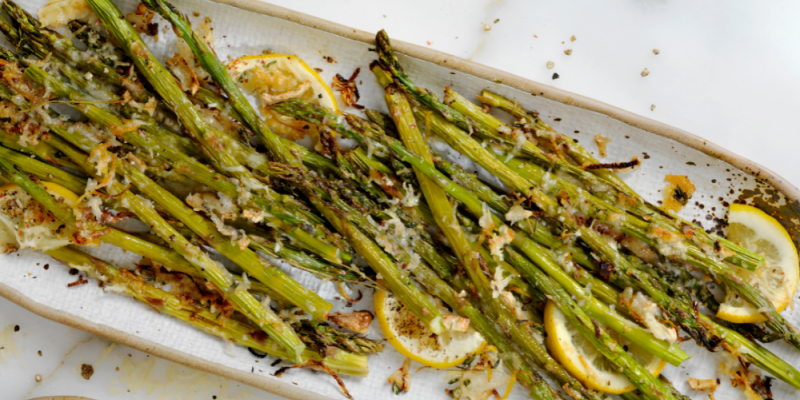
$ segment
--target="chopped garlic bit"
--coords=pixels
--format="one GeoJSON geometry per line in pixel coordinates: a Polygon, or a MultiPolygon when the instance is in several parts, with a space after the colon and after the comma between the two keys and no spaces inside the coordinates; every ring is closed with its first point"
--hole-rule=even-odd
{"type": "Polygon", "coordinates": [[[467,332],[470,324],[470,319],[455,315],[442,314],[444,327],[449,331],[455,331],[464,333],[467,332]]]}
{"type": "Polygon", "coordinates": [[[329,313],[328,318],[329,322],[361,334],[367,334],[370,325],[373,319],[373,315],[368,311],[356,311],[352,313],[341,313],[339,312],[329,313]]]}

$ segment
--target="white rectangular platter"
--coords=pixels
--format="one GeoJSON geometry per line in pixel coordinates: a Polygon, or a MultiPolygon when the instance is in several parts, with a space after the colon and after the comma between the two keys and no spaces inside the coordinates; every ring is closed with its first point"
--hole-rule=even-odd
{"type": "MultiPolygon", "coordinates": [[[[592,139],[598,133],[611,138],[608,160],[628,160],[637,155],[644,164],[622,177],[650,201],[660,200],[665,173],[687,175],[698,188],[692,203],[681,213],[710,229],[714,218],[724,218],[727,208],[722,204],[746,197],[748,202],[755,203],[780,218],[798,243],[800,191],[763,168],[692,135],[594,101],[431,50],[396,42],[395,46],[410,76],[421,86],[438,92],[447,84],[468,97],[486,89],[520,101],[525,108],[538,110],[543,119],[561,132],[572,135],[591,150],[597,151],[592,139]],[[695,200],[703,204],[703,208],[694,205],[695,200]]],[[[257,360],[245,348],[235,348],[236,358],[225,354],[225,343],[125,297],[105,293],[95,285],[66,288],[75,278],[68,275],[68,269],[43,254],[26,251],[0,256],[0,294],[40,315],[183,364],[220,375],[294,399],[344,398],[331,378],[305,370],[294,370],[279,378],[273,377],[272,359],[257,360]]],[[[258,54],[265,50],[299,56],[313,67],[322,69],[321,75],[329,82],[336,73],[347,76],[360,66],[360,105],[385,110],[382,92],[366,68],[376,55],[369,51],[373,34],[361,32],[259,2],[246,0],[219,0],[235,6],[203,0],[177,0],[173,4],[192,19],[211,17],[217,42],[216,50],[221,59],[258,54]]],[[[716,370],[721,358],[686,342],[683,347],[693,358],[679,368],[668,367],[663,374],[682,392],[700,400],[706,394],[692,391],[686,383],[688,377],[723,379],[723,384],[715,397],[730,399],[745,398],[716,370]]],[[[383,353],[370,359],[370,375],[366,378],[343,378],[356,400],[394,397],[385,379],[402,364],[403,358],[388,345],[383,353]]],[[[428,369],[414,375],[410,393],[403,395],[405,399],[444,399],[447,373],[428,369]]],[[[337,309],[345,309],[334,286],[303,272],[286,270],[299,281],[332,302],[337,309]]],[[[174,54],[176,37],[159,17],[161,32],[158,42],[145,38],[161,60],[174,54]]],[[[95,255],[128,267],[138,258],[103,246],[95,255]]],[[[800,352],[780,342],[766,346],[793,365],[800,366],[800,352]]],[[[774,399],[796,398],[798,392],[782,382],[774,381],[774,399]]],[[[27,0],[20,3],[33,14],[47,0],[27,0]]],[[[135,0],[114,0],[126,14],[136,8],[135,0]]],[[[372,309],[371,296],[367,295],[350,310],[372,309]]],[[[510,398],[527,399],[525,391],[517,387],[510,398]]],[[[379,327],[374,322],[369,337],[382,338],[379,327]]],[[[787,311],[788,320],[800,325],[800,316],[787,311]]]]}

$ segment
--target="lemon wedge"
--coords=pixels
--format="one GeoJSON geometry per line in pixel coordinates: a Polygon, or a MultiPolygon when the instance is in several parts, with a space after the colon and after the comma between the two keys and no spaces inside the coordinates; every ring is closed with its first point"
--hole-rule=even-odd
{"type": "MultiPolygon", "coordinates": [[[[47,250],[64,246],[70,243],[70,232],[62,228],[63,224],[19,186],[12,183],[0,186],[0,252],[8,252],[23,248],[31,248],[41,250],[47,250]]],[[[49,182],[42,182],[46,190],[58,200],[71,207],[78,201],[78,196],[62,186],[49,182]]]]}
{"type": "Polygon", "coordinates": [[[388,341],[398,352],[407,357],[422,364],[435,368],[449,368],[459,365],[472,356],[480,352],[485,347],[485,342],[482,336],[470,327],[464,332],[449,330],[438,336],[423,324],[404,306],[392,295],[380,290],[374,296],[375,313],[381,328],[388,341]]]}
{"type": "Polygon", "coordinates": [[[306,123],[270,110],[269,105],[282,101],[295,98],[299,98],[314,104],[331,109],[338,113],[339,109],[333,92],[318,73],[301,59],[290,55],[274,54],[267,54],[258,56],[246,56],[231,61],[227,66],[228,73],[244,92],[257,97],[260,105],[260,110],[267,123],[275,132],[292,140],[299,139],[309,134],[316,135],[315,128],[306,123]]]}
{"type": "MultiPolygon", "coordinates": [[[[636,389],[626,377],[617,372],[617,368],[606,360],[603,355],[596,350],[566,318],[561,311],[552,301],[548,301],[545,308],[544,317],[547,344],[554,358],[562,364],[567,370],[571,374],[589,388],[605,393],[620,394],[636,389]]],[[[666,365],[664,361],[618,335],[612,331],[608,332],[620,346],[626,346],[629,354],[655,376],[659,375],[666,365]]]]}
{"type": "MultiPolygon", "coordinates": [[[[787,231],[772,217],[755,207],[739,204],[731,204],[729,212],[728,239],[766,258],[766,263],[754,271],[750,271],[736,267],[737,274],[744,280],[760,290],[763,295],[771,302],[777,312],[781,312],[791,304],[800,279],[800,266],[797,249],[787,231]]],[[[755,308],[735,293],[728,291],[724,301],[718,310],[717,317],[735,323],[749,323],[762,322],[767,319],[755,308]]]]}

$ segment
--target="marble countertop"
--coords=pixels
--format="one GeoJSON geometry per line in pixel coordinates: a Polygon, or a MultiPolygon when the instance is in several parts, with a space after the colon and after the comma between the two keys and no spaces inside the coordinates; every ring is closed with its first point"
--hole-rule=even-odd
{"type": "MultiPolygon", "coordinates": [[[[385,28],[393,38],[429,47],[614,105],[690,132],[770,168],[797,186],[800,182],[800,162],[795,154],[800,144],[794,97],[800,90],[800,27],[794,17],[800,14],[800,3],[787,1],[748,2],[669,0],[551,1],[506,0],[483,1],[469,0],[382,2],[366,0],[308,0],[304,1],[274,0],[275,4],[370,32],[385,28]],[[555,63],[552,69],[547,68],[548,61],[555,63]]],[[[270,399],[278,396],[177,365],[41,318],[0,298],[0,385],[4,399],[28,399],[42,396],[75,395],[98,399],[270,399]],[[94,374],[89,381],[80,376],[82,364],[93,365],[94,374]]]]}

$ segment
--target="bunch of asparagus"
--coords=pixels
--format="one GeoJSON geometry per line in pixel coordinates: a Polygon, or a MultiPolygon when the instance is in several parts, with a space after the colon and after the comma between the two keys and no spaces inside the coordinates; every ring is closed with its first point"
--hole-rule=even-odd
{"type": "Polygon", "coordinates": [[[0,99],[11,117],[0,134],[0,164],[5,178],[19,185],[71,231],[76,245],[89,245],[99,240],[143,256],[157,273],[163,269],[203,283],[215,295],[188,303],[139,276],[87,255],[74,246],[48,250],[49,255],[81,269],[141,301],[215,335],[283,359],[353,375],[366,375],[365,355],[380,351],[380,344],[326,326],[332,305],[269,262],[279,260],[327,279],[375,286],[391,293],[435,334],[446,331],[443,316],[425,294],[434,295],[484,336],[534,399],[557,399],[562,391],[576,399],[604,397],[585,386],[551,356],[540,335],[544,302],[551,300],[585,339],[637,388],[625,398],[685,399],[669,382],[646,371],[609,333],[613,332],[675,366],[689,358],[675,342],[680,329],[709,351],[725,350],[800,390],[800,372],[755,341],[784,340],[800,349],[800,332],[776,312],[758,290],[739,278],[732,266],[755,270],[765,259],[649,203],[575,141],[558,132],[512,101],[487,91],[480,94],[482,108],[447,87],[443,99],[416,85],[402,68],[384,31],[376,36],[378,60],[369,67],[383,88],[389,115],[367,109],[366,119],[350,113],[341,119],[336,113],[297,98],[271,105],[272,110],[319,127],[319,145],[309,150],[277,135],[244,96],[213,50],[194,33],[186,17],[163,0],[143,0],[143,4],[170,22],[209,78],[196,90],[184,91],[111,0],[87,0],[108,34],[74,20],[71,39],[45,27],[10,0],[1,3],[10,20],[0,19],[0,28],[15,48],[0,50],[0,99]],[[768,321],[762,326],[724,323],[698,312],[698,305],[719,306],[707,287],[696,283],[690,271],[700,271],[763,311],[768,321]],[[434,152],[428,144],[442,141],[500,179],[511,194],[495,189],[434,152]],[[49,180],[83,196],[74,209],[55,201],[40,183],[49,180]],[[148,234],[130,234],[105,223],[118,215],[131,215],[151,227],[148,234]],[[631,302],[634,295],[656,304],[664,321],[643,318],[631,302]],[[207,249],[217,251],[245,271],[236,276],[208,256],[207,249]],[[56,102],[66,104],[84,116],[84,121],[73,121],[48,106],[56,102]],[[509,126],[488,113],[487,107],[500,108],[519,121],[509,126]],[[307,319],[282,318],[272,307],[302,311],[307,319]],[[357,141],[358,147],[346,151],[336,144],[336,135],[357,141]],[[33,125],[42,131],[33,141],[20,139],[33,125]],[[208,115],[228,123],[210,125],[208,115]],[[87,50],[80,50],[72,39],[83,41],[87,50]]]}

